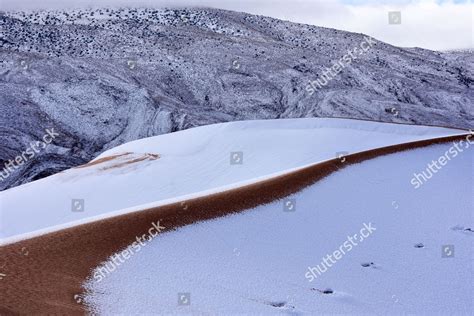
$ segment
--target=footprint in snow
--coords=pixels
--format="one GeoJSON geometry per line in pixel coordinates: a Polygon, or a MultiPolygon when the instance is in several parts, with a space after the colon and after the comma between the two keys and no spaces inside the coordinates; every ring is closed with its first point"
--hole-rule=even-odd
{"type": "Polygon", "coordinates": [[[327,297],[327,299],[335,300],[341,303],[342,304],[351,304],[351,305],[360,303],[358,299],[352,295],[352,294],[340,291],[334,291],[334,290],[330,288],[320,289],[312,288],[309,290],[316,291],[327,297]]]}
{"type": "Polygon", "coordinates": [[[460,225],[457,225],[453,227],[452,226],[451,230],[456,231],[462,232],[463,233],[470,234],[474,233],[474,229],[469,227],[465,227],[460,225]]]}
{"type": "Polygon", "coordinates": [[[268,304],[274,307],[284,307],[286,304],[286,302],[269,302],[268,304]]]}
{"type": "Polygon", "coordinates": [[[426,246],[422,243],[418,243],[413,246],[416,248],[423,248],[426,246]]]}
{"type": "Polygon", "coordinates": [[[321,292],[319,293],[326,294],[332,294],[335,292],[332,289],[328,288],[324,289],[324,290],[313,288],[311,288],[311,290],[321,292]]]}
{"type": "Polygon", "coordinates": [[[376,268],[376,267],[374,263],[375,262],[365,262],[360,264],[362,265],[360,266],[365,267],[369,267],[376,268]]]}
{"type": "Polygon", "coordinates": [[[287,302],[283,301],[274,301],[265,303],[276,308],[285,309],[293,309],[296,307],[287,304],[287,302]]]}

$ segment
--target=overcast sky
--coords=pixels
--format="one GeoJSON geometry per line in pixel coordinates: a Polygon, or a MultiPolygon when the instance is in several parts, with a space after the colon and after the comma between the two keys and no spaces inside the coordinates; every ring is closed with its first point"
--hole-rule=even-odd
{"type": "Polygon", "coordinates": [[[0,0],[0,8],[5,10],[28,9],[52,9],[78,7],[119,6],[154,7],[199,6],[219,8],[269,16],[286,20],[351,31],[364,33],[394,45],[408,47],[420,47],[437,50],[474,48],[474,34],[473,3],[469,0],[320,0],[68,0],[0,0]],[[389,24],[388,11],[401,11],[401,24],[389,24]]]}

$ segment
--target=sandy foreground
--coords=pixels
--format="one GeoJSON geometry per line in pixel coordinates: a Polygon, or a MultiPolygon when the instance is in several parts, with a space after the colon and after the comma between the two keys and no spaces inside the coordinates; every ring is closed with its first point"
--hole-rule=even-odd
{"type": "Polygon", "coordinates": [[[5,315],[30,314],[85,314],[86,310],[80,298],[82,291],[82,283],[90,276],[91,271],[110,256],[134,242],[136,237],[147,233],[152,222],[160,221],[160,225],[166,227],[166,231],[200,221],[214,218],[238,212],[285,197],[298,191],[329,175],[333,172],[346,166],[379,156],[440,143],[445,143],[465,139],[466,135],[458,135],[391,146],[362,152],[346,156],[345,160],[335,159],[311,166],[295,172],[227,191],[168,205],[143,210],[69,228],[0,247],[0,314],[5,315]]]}

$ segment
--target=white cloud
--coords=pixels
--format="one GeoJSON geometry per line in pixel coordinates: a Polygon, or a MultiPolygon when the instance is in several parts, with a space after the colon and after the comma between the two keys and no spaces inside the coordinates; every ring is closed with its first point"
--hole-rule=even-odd
{"type": "Polygon", "coordinates": [[[418,0],[394,0],[378,1],[368,0],[362,1],[348,0],[218,0],[75,0],[67,2],[63,0],[0,0],[2,8],[7,10],[16,9],[53,8],[99,6],[141,6],[164,7],[191,6],[212,7],[264,15],[291,21],[328,27],[355,32],[365,33],[393,45],[408,47],[420,47],[438,50],[465,48],[474,48],[473,19],[473,4],[469,1],[458,3],[452,1],[418,0]],[[401,25],[388,25],[388,11],[401,11],[402,21],[401,25]]]}
{"type": "Polygon", "coordinates": [[[336,23],[326,20],[324,24],[328,26],[358,32],[365,33],[389,43],[399,46],[411,47],[415,46],[437,50],[441,50],[474,47],[473,22],[473,7],[472,3],[456,4],[452,2],[437,3],[433,1],[420,1],[420,2],[401,5],[381,5],[351,6],[350,9],[352,17],[341,23],[336,23]],[[388,25],[388,11],[401,11],[402,21],[400,25],[388,25]]]}

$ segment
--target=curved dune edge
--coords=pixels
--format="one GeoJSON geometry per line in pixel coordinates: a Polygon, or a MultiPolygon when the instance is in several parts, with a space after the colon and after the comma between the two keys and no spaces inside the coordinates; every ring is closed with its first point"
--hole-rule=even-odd
{"type": "Polygon", "coordinates": [[[110,256],[134,242],[136,237],[146,234],[152,222],[160,221],[160,225],[166,227],[165,231],[200,221],[219,217],[249,209],[261,204],[265,204],[294,193],[312,184],[336,171],[349,165],[373,158],[397,152],[465,139],[468,134],[399,144],[348,155],[344,161],[337,159],[327,161],[290,173],[239,188],[202,197],[114,217],[61,230],[0,247],[0,272],[5,275],[0,281],[0,315],[29,314],[83,314],[87,311],[76,296],[83,291],[82,284],[90,275],[93,269],[110,256]]]}
{"type": "Polygon", "coordinates": [[[359,118],[355,118],[339,116],[323,116],[317,118],[332,118],[337,119],[352,120],[359,121],[372,122],[386,124],[393,124],[409,126],[419,126],[436,127],[450,129],[462,131],[471,131],[472,129],[457,127],[453,127],[446,125],[427,124],[423,123],[403,122],[399,122],[391,121],[393,122],[373,119],[359,118]]]}

